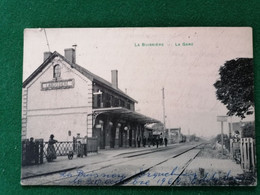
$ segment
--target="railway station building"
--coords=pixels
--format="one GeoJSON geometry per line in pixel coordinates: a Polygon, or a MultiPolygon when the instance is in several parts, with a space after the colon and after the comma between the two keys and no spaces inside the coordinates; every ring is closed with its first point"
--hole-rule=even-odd
{"type": "Polygon", "coordinates": [[[48,52],[44,52],[44,62],[23,82],[22,97],[22,138],[27,139],[31,138],[48,140],[52,133],[58,141],[71,141],[73,136],[88,137],[97,137],[99,148],[137,147],[137,138],[143,138],[147,133],[144,125],[155,123],[160,123],[160,121],[136,112],[135,105],[138,102],[118,88],[118,70],[111,70],[111,83],[76,64],[76,54],[74,48],[64,49],[64,56],[55,51],[54,53],[48,52]]]}

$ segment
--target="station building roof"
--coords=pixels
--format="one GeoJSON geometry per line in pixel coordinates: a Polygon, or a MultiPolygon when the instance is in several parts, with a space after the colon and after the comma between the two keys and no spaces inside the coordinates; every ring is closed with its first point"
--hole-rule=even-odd
{"type": "Polygon", "coordinates": [[[70,62],[70,61],[56,51],[55,51],[28,77],[23,83],[23,88],[25,87],[48,65],[51,60],[58,56],[66,62],[73,68],[85,76],[92,81],[97,83],[103,85],[114,92],[136,103],[138,103],[137,101],[126,94],[121,90],[118,88],[113,87],[111,83],[100,77],[96,75],[79,65],[75,63],[70,62]]]}
{"type": "Polygon", "coordinates": [[[111,114],[116,116],[120,119],[125,120],[135,121],[143,124],[156,123],[161,123],[161,121],[152,118],[139,113],[125,108],[119,107],[113,107],[109,108],[103,108],[93,109],[93,113],[98,114],[111,114]]]}

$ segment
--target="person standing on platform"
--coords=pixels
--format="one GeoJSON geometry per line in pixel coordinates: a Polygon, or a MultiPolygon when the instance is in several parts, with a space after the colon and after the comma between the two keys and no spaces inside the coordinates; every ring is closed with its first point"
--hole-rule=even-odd
{"type": "Polygon", "coordinates": [[[140,147],[141,139],[140,135],[138,135],[137,138],[138,147],[140,147]]]}
{"type": "Polygon", "coordinates": [[[50,162],[57,158],[56,153],[54,146],[54,144],[58,141],[53,139],[54,137],[53,133],[52,135],[51,133],[50,138],[48,144],[47,153],[47,157],[46,157],[48,162],[50,162]]]}
{"type": "Polygon", "coordinates": [[[81,141],[78,141],[78,153],[77,157],[81,157],[82,159],[84,152],[84,146],[81,141]]]}
{"type": "Polygon", "coordinates": [[[151,143],[151,138],[152,137],[148,136],[148,147],[150,147],[151,143]]]}
{"type": "Polygon", "coordinates": [[[164,139],[165,147],[167,147],[167,143],[168,141],[166,137],[164,139]]]}
{"type": "Polygon", "coordinates": [[[143,147],[146,147],[146,137],[144,135],[143,140],[143,147]]]}
{"type": "Polygon", "coordinates": [[[36,152],[36,145],[34,141],[34,139],[35,138],[31,137],[29,142],[28,149],[28,164],[30,165],[35,164],[36,152]]]}
{"type": "Polygon", "coordinates": [[[161,132],[159,139],[160,145],[163,145],[163,139],[162,134],[161,132]]]}
{"type": "Polygon", "coordinates": [[[159,136],[156,137],[156,141],[157,149],[159,144],[160,139],[159,141],[159,136]]]}

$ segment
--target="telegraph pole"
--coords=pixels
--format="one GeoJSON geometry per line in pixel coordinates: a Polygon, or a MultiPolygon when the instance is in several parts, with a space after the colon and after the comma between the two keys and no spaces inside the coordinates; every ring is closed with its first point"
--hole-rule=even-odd
{"type": "Polygon", "coordinates": [[[222,151],[222,155],[224,155],[223,142],[223,121],[221,121],[221,141],[222,151]]]}
{"type": "Polygon", "coordinates": [[[167,132],[165,132],[166,130],[165,117],[166,117],[165,114],[165,100],[164,87],[162,89],[162,97],[163,111],[163,120],[164,128],[163,126],[164,134],[167,132]]]}

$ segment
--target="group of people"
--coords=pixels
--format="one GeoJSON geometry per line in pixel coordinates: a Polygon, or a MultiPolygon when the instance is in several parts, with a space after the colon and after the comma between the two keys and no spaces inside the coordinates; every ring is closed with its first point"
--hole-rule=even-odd
{"type": "Polygon", "coordinates": [[[165,136],[164,140],[161,136],[157,136],[155,139],[155,141],[153,143],[154,146],[156,142],[157,149],[158,147],[158,146],[163,144],[163,141],[166,148],[167,147],[168,141],[168,140],[165,136]]]}
{"type": "MultiPolygon", "coordinates": [[[[148,141],[148,147],[150,147],[151,143],[154,147],[155,143],[158,149],[158,146],[162,144],[164,140],[164,143],[165,147],[167,147],[168,141],[169,140],[165,137],[164,139],[160,136],[152,137],[149,136],[147,139],[144,135],[142,143],[144,148],[145,146],[146,148],[146,141],[148,141]]],[[[137,144],[139,148],[141,145],[141,136],[139,136],[141,135],[137,136],[137,144]]]]}

